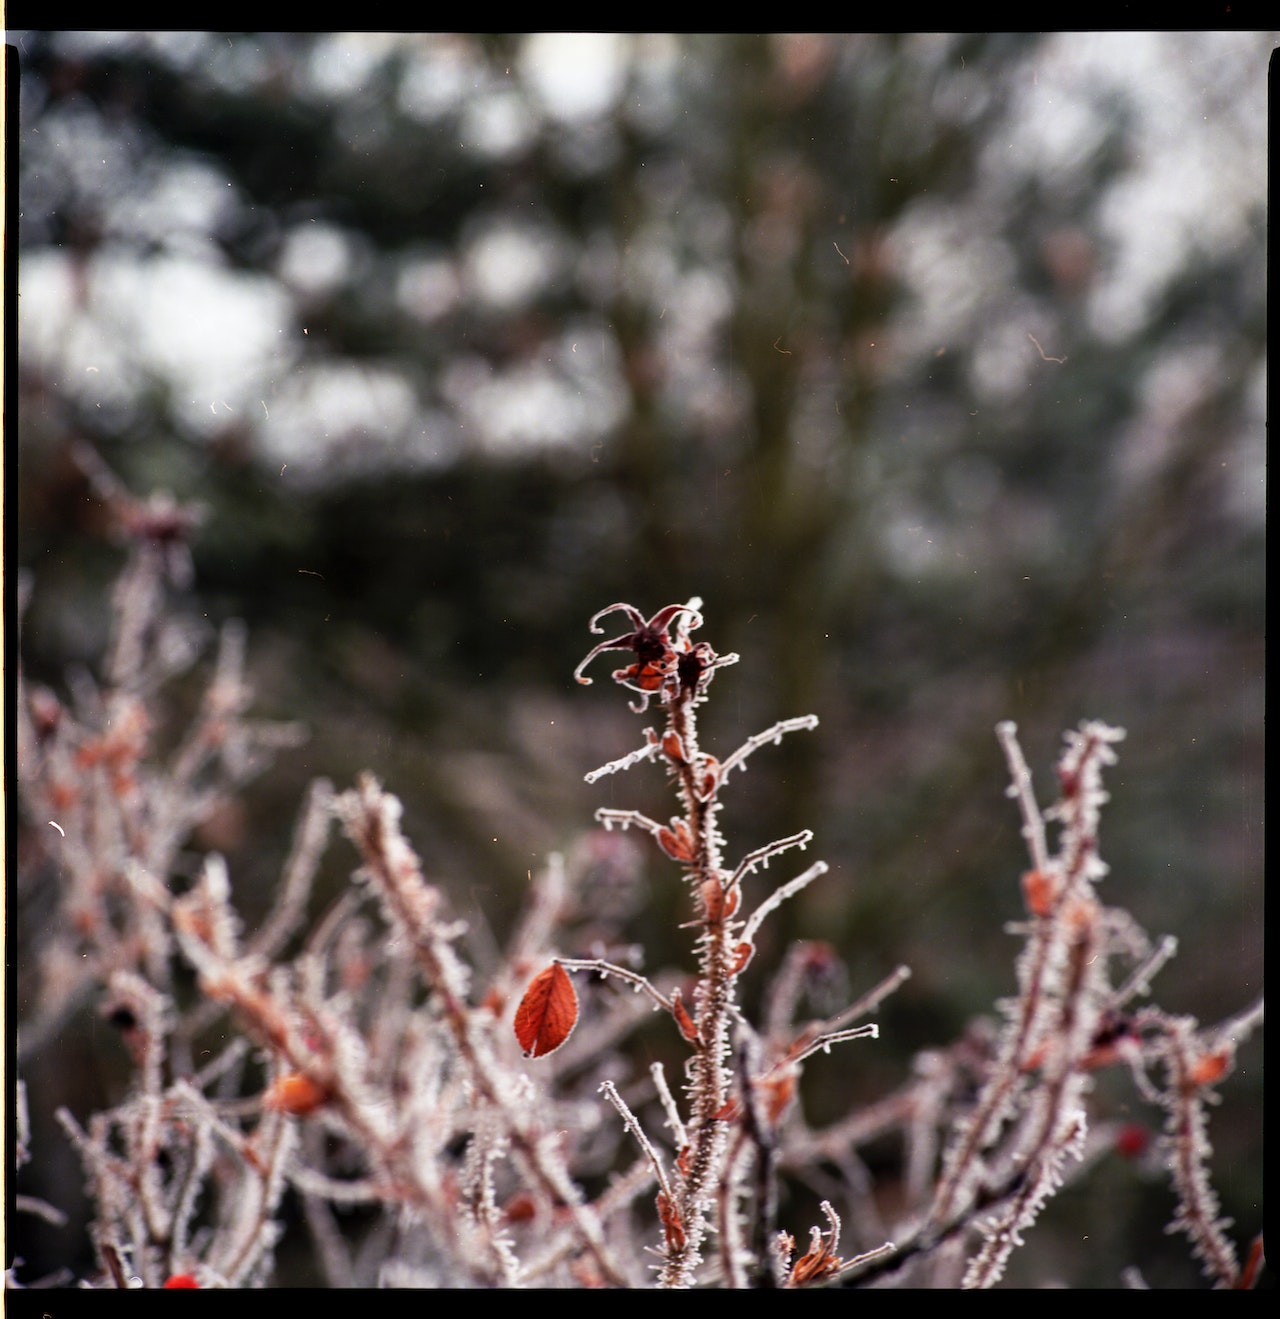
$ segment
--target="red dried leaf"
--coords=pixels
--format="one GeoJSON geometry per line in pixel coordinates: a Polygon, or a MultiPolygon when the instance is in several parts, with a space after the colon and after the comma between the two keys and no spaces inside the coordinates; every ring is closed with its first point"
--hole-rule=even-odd
{"type": "Polygon", "coordinates": [[[579,1012],[577,996],[569,976],[560,963],[553,963],[536,975],[530,983],[517,1009],[514,1020],[515,1035],[526,1056],[541,1057],[560,1047],[570,1035],[576,1024],[579,1012]]]}
{"type": "Polygon", "coordinates": [[[1251,1244],[1246,1260],[1235,1285],[1235,1289],[1242,1290],[1252,1290],[1255,1285],[1259,1268],[1264,1259],[1263,1238],[1260,1233],[1251,1244]]]}
{"type": "Polygon", "coordinates": [[[734,959],[729,969],[729,975],[738,976],[748,965],[755,953],[754,945],[749,942],[739,942],[734,951],[734,959]]]}
{"type": "Polygon", "coordinates": [[[1221,1079],[1227,1072],[1230,1062],[1230,1054],[1224,1049],[1201,1056],[1190,1068],[1188,1078],[1192,1086],[1199,1087],[1213,1084],[1221,1079]]]}
{"type": "Polygon", "coordinates": [[[1047,1043],[1039,1046],[1026,1056],[1020,1065],[1022,1071],[1026,1073],[1034,1071],[1043,1066],[1049,1056],[1049,1047],[1047,1043]]]}
{"type": "Polygon", "coordinates": [[[770,1122],[776,1125],[793,1098],[797,1087],[797,1072],[794,1064],[765,1075],[755,1083],[763,1093],[767,1112],[770,1122]]]}
{"type": "Polygon", "coordinates": [[[681,1034],[686,1041],[695,1045],[702,1045],[702,1039],[699,1031],[688,1011],[683,1005],[681,993],[678,988],[671,992],[672,1012],[681,1034]]]}
{"type": "Polygon", "coordinates": [[[734,914],[738,907],[740,899],[740,889],[736,887],[726,893],[719,878],[712,878],[702,882],[701,891],[707,921],[717,925],[734,914]]]}
{"type": "Polygon", "coordinates": [[[303,1073],[293,1072],[278,1077],[263,1094],[261,1101],[263,1108],[297,1117],[306,1117],[313,1113],[325,1103],[329,1097],[325,1088],[303,1073]]]}
{"type": "Polygon", "coordinates": [[[825,1242],[810,1248],[809,1252],[793,1265],[788,1281],[789,1286],[798,1287],[827,1278],[838,1272],[843,1265],[843,1261],[833,1253],[825,1242]]]}
{"type": "Polygon", "coordinates": [[[678,1209],[666,1192],[659,1190],[656,1197],[656,1204],[663,1227],[666,1243],[669,1251],[676,1252],[683,1250],[687,1239],[682,1220],[678,1209]]]}
{"type": "Polygon", "coordinates": [[[656,837],[661,847],[672,859],[687,863],[694,860],[692,842],[687,826],[681,821],[676,820],[674,830],[659,826],[656,837]]]}
{"type": "Polygon", "coordinates": [[[511,1196],[502,1208],[502,1215],[505,1222],[509,1224],[528,1222],[535,1218],[537,1214],[537,1203],[532,1195],[526,1191],[520,1191],[511,1196]]]}
{"type": "Polygon", "coordinates": [[[1038,869],[1034,869],[1024,873],[1021,879],[1025,903],[1030,913],[1039,917],[1047,917],[1051,912],[1059,890],[1059,886],[1054,876],[1038,869]]]}
{"type": "Polygon", "coordinates": [[[682,819],[672,818],[671,828],[659,827],[656,837],[664,851],[675,860],[691,864],[695,858],[695,844],[688,825],[682,819]]]}

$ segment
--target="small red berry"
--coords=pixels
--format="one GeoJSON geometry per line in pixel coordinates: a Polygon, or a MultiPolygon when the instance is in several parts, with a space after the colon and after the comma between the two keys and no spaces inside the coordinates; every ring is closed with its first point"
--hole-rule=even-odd
{"type": "Polygon", "coordinates": [[[1125,1123],[1116,1134],[1114,1145],[1117,1153],[1127,1159],[1135,1159],[1142,1155],[1150,1144],[1151,1134],[1147,1128],[1138,1123],[1125,1123]]]}

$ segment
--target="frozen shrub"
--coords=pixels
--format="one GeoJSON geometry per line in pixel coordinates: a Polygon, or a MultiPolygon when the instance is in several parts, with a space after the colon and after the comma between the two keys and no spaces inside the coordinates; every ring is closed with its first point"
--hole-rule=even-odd
{"type": "MultiPolygon", "coordinates": [[[[1172,1221],[1216,1287],[1248,1287],[1257,1280],[1260,1246],[1242,1262],[1209,1180],[1209,1111],[1242,1043],[1262,1021],[1262,1002],[1210,1027],[1152,1004],[1150,982],[1176,951],[1102,898],[1098,823],[1122,731],[1093,721],[1067,734],[1053,806],[1042,812],[1012,724],[998,728],[1029,855],[1012,998],[998,1005],[999,1023],[925,1052],[897,1089],[820,1129],[807,1125],[797,1099],[807,1058],[835,1047],[876,1048],[875,1010],[910,974],[905,967],[823,1020],[801,1015],[806,983],[834,957],[822,943],[797,944],[777,966],[760,1020],[749,1020],[738,991],[764,920],[827,870],[820,860],[773,884],[771,878],[812,841],[807,830],[737,856],[717,827],[722,795],[748,760],[818,720],[786,718],[722,756],[702,748],[696,717],[721,671],[739,660],[700,639],[701,601],[666,606],[651,617],[620,603],[595,616],[623,615],[626,629],[589,651],[576,677],[605,652],[624,655],[612,677],[654,721],[635,751],[586,775],[588,782],[645,765],[660,768],[676,798],[665,822],[631,809],[599,809],[602,828],[647,833],[681,885],[692,972],[644,974],[639,958],[612,960],[565,942],[577,893],[610,857],[596,845],[549,858],[498,964],[481,976],[461,949],[462,927],[402,831],[400,802],[369,774],[345,791],[314,784],[267,915],[250,931],[233,907],[226,862],[211,852],[185,882],[179,855],[216,801],[245,787],[300,730],[249,719],[242,630],[224,629],[210,683],[188,732],[162,754],[152,741],[167,683],[195,654],[166,605],[166,580],[184,587],[195,513],[165,500],[134,501],[87,459],[131,549],[114,597],[114,629],[100,687],[81,679],[70,702],[18,678],[18,763],[22,809],[58,874],[56,913],[38,943],[18,946],[27,1007],[19,1026],[19,1062],[54,1046],[70,1015],[90,1001],[123,1038],[134,1069],[127,1091],[101,1112],[57,1115],[84,1168],[97,1268],[80,1286],[221,1287],[271,1284],[288,1203],[310,1237],[317,1274],[337,1286],[992,1286],[1058,1188],[1091,1168],[1101,1148],[1137,1137],[1092,1112],[1095,1077],[1106,1068],[1131,1076],[1134,1100],[1163,1113],[1159,1159],[1177,1195],[1172,1221]],[[621,1044],[656,1009],[687,1056],[682,1077],[636,1067],[621,1044]],[[317,921],[309,916],[318,864],[331,845],[355,849],[353,884],[317,921]],[[903,1177],[887,1222],[859,1151],[888,1136],[901,1143],[903,1177]],[[816,1224],[781,1222],[781,1179],[832,1187],[816,1224]]],[[[18,1210],[58,1218],[59,1207],[20,1196],[18,1210]]],[[[19,1121],[18,1163],[39,1159],[19,1121]]],[[[34,1282],[11,1260],[10,1286],[34,1282]]],[[[34,884],[38,857],[16,881],[34,884]]]]}

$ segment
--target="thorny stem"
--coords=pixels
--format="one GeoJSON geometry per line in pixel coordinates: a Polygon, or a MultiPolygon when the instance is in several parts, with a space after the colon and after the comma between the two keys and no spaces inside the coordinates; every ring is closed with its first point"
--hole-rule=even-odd
{"type": "Polygon", "coordinates": [[[995,730],[1005,754],[1011,777],[1009,795],[1017,800],[1023,820],[1023,833],[1033,864],[1039,869],[1046,869],[1049,860],[1043,820],[1032,787],[1032,776],[1016,736],[1016,724],[1011,721],[1002,721],[995,730]]]}
{"type": "Polygon", "coordinates": [[[219,1266],[219,1271],[229,1278],[239,1278],[248,1273],[268,1239],[267,1233],[273,1206],[272,1182],[275,1176],[283,1177],[281,1168],[294,1139],[290,1124],[282,1116],[265,1123],[265,1148],[260,1154],[264,1167],[260,1175],[253,1181],[251,1203],[244,1205],[240,1221],[240,1241],[236,1241],[234,1235],[227,1247],[227,1260],[219,1266]]]}
{"type": "Polygon", "coordinates": [[[1019,1230],[1033,1222],[1041,1204],[1056,1187],[1061,1162],[1067,1153],[1078,1153],[1077,1144],[1084,1136],[1084,1115],[1077,1102],[1084,1075],[1077,1066],[1087,1029],[1082,1033],[1080,1020],[1087,1003],[1085,988],[1091,968],[1099,968],[1095,925],[1091,923],[1077,930],[1069,954],[1068,983],[1062,999],[1057,1035],[1072,1046],[1064,1049],[1054,1065],[1048,1068],[1038,1103],[1034,1134],[1026,1143],[1027,1154],[1024,1158],[1025,1180],[1005,1212],[997,1216],[981,1251],[973,1260],[962,1284],[968,1288],[989,1287],[999,1280],[1010,1252],[1020,1243],[1019,1230]]]}
{"type": "Polygon", "coordinates": [[[738,1076],[743,1099],[743,1123],[742,1140],[750,1143],[754,1150],[754,1215],[751,1244],[755,1260],[755,1284],[763,1289],[777,1287],[779,1280],[773,1268],[775,1257],[770,1249],[776,1237],[778,1152],[775,1135],[764,1111],[759,1095],[750,1084],[751,1075],[759,1069],[756,1040],[744,1030],[738,1053],[738,1076]]]}
{"type": "MultiPolygon", "coordinates": [[[[726,886],[727,890],[736,888],[744,877],[758,866],[767,867],[769,858],[793,846],[803,848],[813,839],[812,831],[806,829],[794,835],[774,841],[747,854],[735,869],[726,886]]],[[[825,863],[819,863],[823,868],[810,877],[815,878],[826,869],[825,863]]]]}
{"type": "Polygon", "coordinates": [[[619,1093],[613,1082],[606,1080],[600,1084],[600,1090],[619,1113],[625,1125],[637,1141],[652,1168],[660,1189],[665,1195],[670,1196],[671,1189],[659,1155],[647,1137],[638,1121],[619,1093]]]}
{"type": "Polygon", "coordinates": [[[1000,1056],[963,1134],[950,1150],[929,1218],[935,1227],[952,1219],[970,1191],[983,1153],[994,1140],[1012,1105],[1013,1097],[1025,1080],[1025,1063],[1042,1032],[1043,1023],[1052,1006],[1047,987],[1056,959],[1062,955],[1066,935],[1062,915],[1077,893],[1089,894],[1094,842],[1091,814],[1101,793],[1097,788],[1092,802],[1086,789],[1110,755],[1107,743],[1120,735],[1100,724],[1086,725],[1059,766],[1065,787],[1057,815],[1064,823],[1062,847],[1058,859],[1048,858],[1043,819],[1030,787],[1030,774],[1016,739],[1016,725],[1006,721],[997,728],[1011,770],[1012,790],[1023,816],[1023,834],[1037,870],[1056,869],[1061,876],[1061,887],[1048,913],[1036,917],[1020,969],[1021,990],[1016,1017],[1004,1035],[1000,1056]]]}
{"type": "Polygon", "coordinates": [[[644,976],[601,959],[577,959],[560,957],[555,960],[567,970],[581,970],[595,972],[603,977],[611,975],[626,981],[638,992],[643,992],[659,1007],[675,1016],[673,1001],[665,996],[644,976]]]}
{"type": "Polygon", "coordinates": [[[667,1083],[662,1062],[656,1062],[651,1065],[650,1072],[661,1104],[667,1119],[667,1124],[681,1149],[687,1143],[687,1132],[674,1098],[667,1083]]]}
{"type": "Polygon", "coordinates": [[[1220,1219],[1218,1199],[1208,1180],[1203,1163],[1208,1144],[1202,1085],[1195,1079],[1192,1060],[1196,1051],[1193,1024],[1188,1018],[1174,1018],[1168,1022],[1164,1052],[1169,1079],[1166,1134],[1171,1148],[1173,1181],[1180,1197],[1172,1227],[1184,1233],[1192,1243],[1193,1252],[1203,1261],[1205,1270],[1220,1287],[1234,1287],[1239,1277],[1239,1266],[1234,1246],[1225,1234],[1226,1224],[1220,1219]]]}
{"type": "MultiPolygon", "coordinates": [[[[726,1140],[725,1124],[715,1117],[725,1105],[730,1081],[726,1065],[729,1048],[729,1012],[734,999],[725,922],[708,920],[704,901],[698,987],[695,993],[696,1022],[703,1045],[692,1058],[690,1090],[693,1104],[687,1173],[677,1191],[676,1206],[684,1227],[684,1239],[668,1248],[660,1279],[663,1287],[691,1286],[722,1166],[726,1140]]],[[[684,754],[675,765],[680,796],[691,837],[694,858],[689,870],[695,893],[704,893],[703,884],[719,885],[721,868],[720,841],[715,825],[716,793],[703,797],[694,778],[699,757],[693,692],[682,687],[674,700],[666,703],[669,729],[679,738],[684,754]]]]}
{"type": "Polygon", "coordinates": [[[401,836],[388,799],[370,776],[364,777],[357,792],[345,798],[343,816],[347,831],[361,852],[369,875],[400,926],[412,934],[415,952],[427,984],[431,986],[477,1091],[487,1103],[508,1114],[510,1140],[527,1162],[537,1182],[553,1201],[564,1205],[598,1269],[613,1286],[626,1286],[626,1281],[607,1248],[598,1218],[583,1201],[576,1187],[529,1122],[513,1118],[496,1069],[475,1036],[471,1014],[462,995],[461,970],[451,946],[433,917],[435,895],[422,880],[415,855],[401,836]]]}
{"type": "Polygon", "coordinates": [[[854,1021],[874,1010],[912,976],[911,969],[905,965],[900,965],[877,985],[848,1007],[824,1023],[824,1031],[831,1032],[843,1029],[846,1023],[854,1021]]]}
{"type": "MultiPolygon", "coordinates": [[[[596,815],[606,828],[635,826],[649,833],[670,857],[682,863],[695,903],[699,967],[692,1022],[681,1021],[681,1032],[696,1050],[688,1063],[690,1119],[683,1123],[660,1083],[670,1127],[683,1139],[675,1170],[658,1195],[665,1240],[660,1286],[692,1287],[712,1213],[718,1214],[721,1263],[729,1283],[743,1280],[736,1201],[743,1157],[755,1153],[760,1178],[772,1180],[772,1154],[766,1161],[763,1127],[753,1142],[741,1132],[732,1154],[727,1150],[734,1112],[754,1103],[749,1080],[743,1080],[737,1108],[729,1103],[733,1080],[729,1065],[731,1023],[738,1018],[734,982],[750,958],[754,933],[768,913],[828,870],[822,861],[767,895],[747,922],[735,918],[746,876],[786,849],[805,846],[813,837],[808,829],[751,851],[731,873],[723,867],[716,818],[719,788],[732,768],[741,768],[753,752],[792,731],[816,727],[816,716],[785,720],[749,739],[722,764],[699,749],[695,714],[713,670],[736,660],[737,655],[718,657],[707,643],[690,644],[688,630],[702,622],[697,599],[686,606],[670,606],[647,620],[629,604],[611,607],[626,613],[636,630],[595,647],[575,673],[581,682],[586,664],[603,650],[631,650],[637,662],[614,672],[614,681],[641,694],[640,711],[656,694],[665,713],[666,727],[661,737],[646,728],[644,747],[587,775],[589,782],[660,754],[674,778],[684,816],[667,827],[637,811],[603,808],[596,815]]],[[[810,1032],[798,1044],[800,1058],[839,1041],[875,1035],[875,1026],[810,1032]]],[[[620,972],[680,1019],[683,1012],[673,993],[671,1005],[643,978],[620,972]]],[[[560,960],[561,964],[620,974],[619,968],[560,960]]],[[[639,1135],[633,1119],[627,1125],[639,1135]]]]}
{"type": "Polygon", "coordinates": [[[896,1241],[893,1245],[869,1254],[866,1259],[842,1274],[835,1285],[845,1288],[864,1288],[891,1277],[910,1263],[929,1258],[970,1230],[977,1215],[983,1211],[1003,1205],[1009,1198],[1017,1194],[1025,1182],[1025,1174],[1020,1170],[1011,1174],[999,1186],[982,1191],[967,1209],[938,1226],[924,1225],[896,1241]]]}
{"type": "Polygon", "coordinates": [[[820,861],[815,863],[800,875],[770,893],[754,912],[743,928],[741,936],[742,940],[750,943],[764,919],[784,901],[798,892],[827,871],[829,866],[824,862],[820,861]]]}

